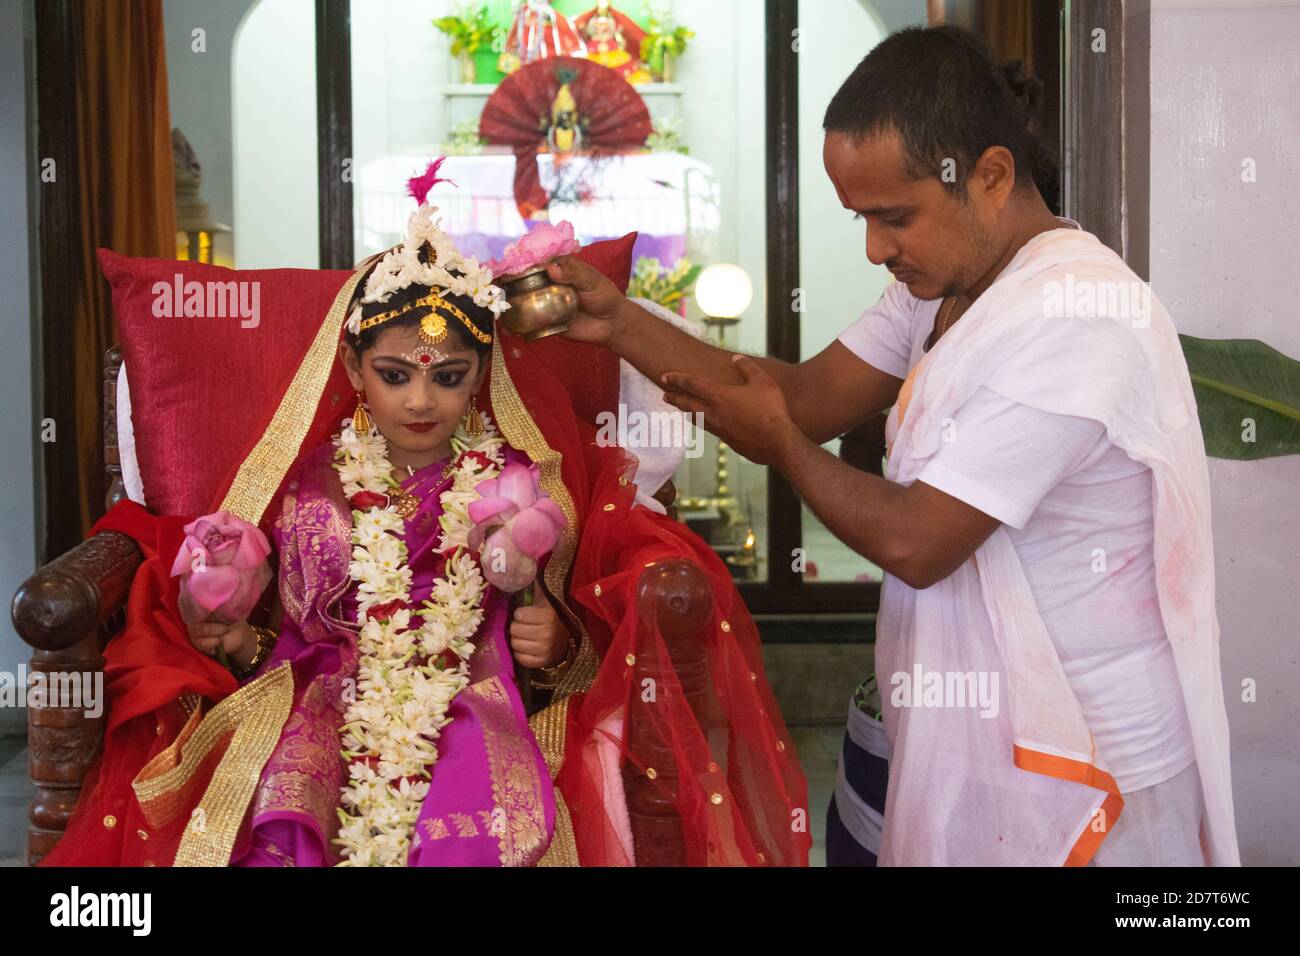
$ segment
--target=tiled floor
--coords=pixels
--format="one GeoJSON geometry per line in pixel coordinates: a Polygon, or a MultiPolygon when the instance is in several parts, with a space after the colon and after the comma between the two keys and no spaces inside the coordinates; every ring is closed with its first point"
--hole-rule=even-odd
{"type": "MultiPolygon", "coordinates": [[[[834,786],[838,756],[843,734],[843,725],[816,725],[790,728],[809,786],[809,825],[815,839],[809,864],[816,866],[825,866],[824,834],[826,809],[834,786]]],[[[0,739],[0,866],[22,866],[25,851],[26,815],[33,790],[27,778],[26,751],[22,741],[0,739]]]]}
{"type": "Polygon", "coordinates": [[[835,785],[839,755],[844,733],[844,724],[823,724],[790,728],[791,734],[808,783],[809,799],[809,821],[814,840],[809,862],[811,866],[825,867],[825,835],[826,813],[835,785]]]}

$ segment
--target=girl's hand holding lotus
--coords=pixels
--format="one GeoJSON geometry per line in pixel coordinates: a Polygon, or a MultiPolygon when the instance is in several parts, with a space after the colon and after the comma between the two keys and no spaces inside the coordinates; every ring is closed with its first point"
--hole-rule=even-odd
{"type": "Polygon", "coordinates": [[[509,630],[511,648],[515,660],[522,666],[534,669],[555,667],[564,660],[568,653],[569,633],[550,600],[543,586],[533,586],[534,599],[533,604],[516,607],[509,630]]]}
{"type": "Polygon", "coordinates": [[[184,527],[186,537],[174,560],[170,575],[180,578],[178,605],[193,647],[238,668],[248,665],[257,651],[257,636],[246,619],[272,578],[268,558],[271,546],[259,528],[228,512],[220,511],[197,519],[184,527]]]}

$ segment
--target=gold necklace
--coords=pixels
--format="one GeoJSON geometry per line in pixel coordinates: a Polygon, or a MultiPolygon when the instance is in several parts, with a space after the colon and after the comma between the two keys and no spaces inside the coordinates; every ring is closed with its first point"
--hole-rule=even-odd
{"type": "Polygon", "coordinates": [[[958,299],[958,297],[953,297],[946,311],[938,337],[934,340],[937,344],[937,338],[946,333],[948,322],[954,309],[958,299]]]}
{"type": "Polygon", "coordinates": [[[423,498],[405,489],[399,489],[391,502],[394,506],[396,514],[405,520],[410,519],[418,510],[423,498]]]}
{"type": "MultiPolygon", "coordinates": [[[[395,495],[391,498],[391,502],[395,507],[396,514],[406,520],[411,518],[418,510],[423,498],[408,490],[399,487],[395,495]]],[[[442,470],[441,477],[444,482],[456,468],[457,456],[453,453],[451,460],[442,470]]],[[[411,473],[408,465],[408,473],[411,473]]]]}

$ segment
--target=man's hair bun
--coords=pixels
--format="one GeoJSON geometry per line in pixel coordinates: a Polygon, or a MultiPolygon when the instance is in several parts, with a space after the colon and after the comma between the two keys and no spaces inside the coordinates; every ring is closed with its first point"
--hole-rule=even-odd
{"type": "Polygon", "coordinates": [[[1045,97],[1045,85],[1036,75],[1024,73],[1023,61],[1015,60],[1003,64],[997,69],[1006,86],[1012,99],[1018,107],[1027,124],[1035,123],[1040,119],[1045,97]]]}

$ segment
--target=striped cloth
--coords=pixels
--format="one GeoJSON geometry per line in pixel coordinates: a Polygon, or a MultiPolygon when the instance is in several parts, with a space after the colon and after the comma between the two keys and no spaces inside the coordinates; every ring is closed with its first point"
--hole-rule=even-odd
{"type": "Polygon", "coordinates": [[[876,866],[881,840],[888,774],[889,747],[880,713],[876,679],[873,674],[856,689],[848,710],[848,719],[838,767],[836,787],[828,808],[826,832],[826,861],[828,866],[876,866]]]}

